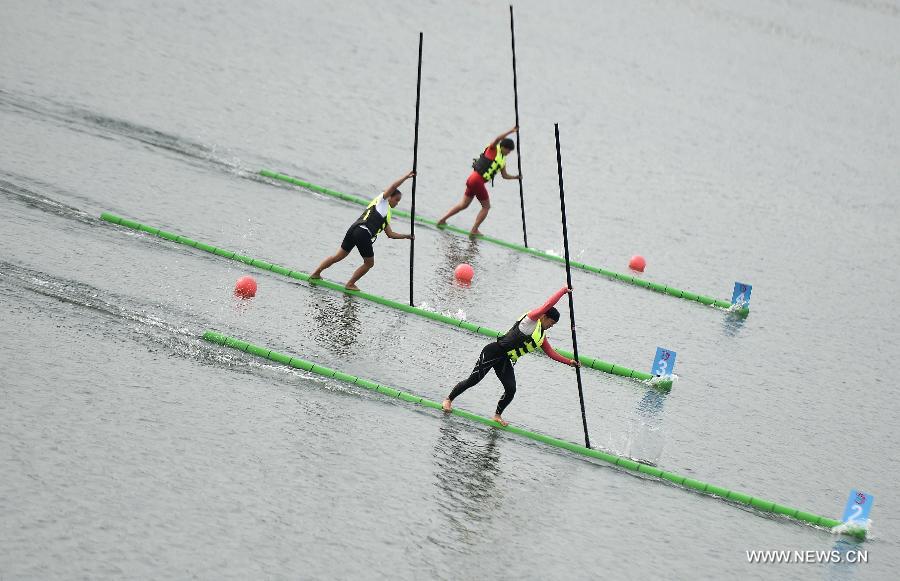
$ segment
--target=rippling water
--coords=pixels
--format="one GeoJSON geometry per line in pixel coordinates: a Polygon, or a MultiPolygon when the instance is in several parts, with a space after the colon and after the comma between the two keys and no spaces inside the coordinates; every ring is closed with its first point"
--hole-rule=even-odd
{"type": "MultiPolygon", "coordinates": [[[[487,339],[102,222],[105,210],[307,273],[337,246],[359,207],[257,177],[259,168],[273,169],[368,198],[411,167],[417,32],[425,34],[417,212],[435,219],[460,198],[472,155],[513,120],[506,6],[471,2],[377,3],[66,4],[41,1],[5,5],[0,23],[0,369],[0,578],[723,578],[890,578],[898,550],[898,505],[890,496],[900,476],[893,355],[900,321],[890,304],[898,284],[900,11],[892,1],[758,2],[516,3],[522,156],[530,244],[562,254],[553,125],[560,123],[572,257],[621,272],[634,252],[648,257],[647,279],[725,299],[736,279],[754,284],[752,314],[747,318],[574,271],[579,352],[645,370],[658,344],[678,351],[677,382],[670,394],[590,369],[582,373],[592,444],[615,453],[645,459],[673,472],[829,517],[839,517],[851,487],[876,495],[871,539],[860,545],[819,530],[631,474],[504,433],[205,343],[198,335],[211,329],[437,400],[468,373],[487,339]],[[745,550],[843,550],[868,549],[869,564],[750,565],[745,550]],[[259,295],[242,304],[229,291],[243,273],[258,278],[259,295]]],[[[421,226],[416,229],[416,303],[504,331],[565,281],[561,265],[421,226]],[[464,260],[476,269],[470,288],[453,283],[453,267],[464,260]]],[[[505,417],[519,426],[579,442],[581,421],[573,372],[534,355],[518,365],[519,391],[505,417]]],[[[376,266],[360,286],[402,302],[408,295],[408,242],[383,239],[376,244],[376,266]]],[[[517,187],[500,180],[483,232],[514,242],[521,236],[517,187]]],[[[489,415],[502,388],[492,375],[457,401],[461,408],[489,415]]],[[[325,273],[343,282],[359,262],[356,255],[325,273]]],[[[565,324],[550,332],[554,345],[571,348],[565,324]]],[[[451,221],[466,228],[474,219],[474,207],[451,221]]]]}

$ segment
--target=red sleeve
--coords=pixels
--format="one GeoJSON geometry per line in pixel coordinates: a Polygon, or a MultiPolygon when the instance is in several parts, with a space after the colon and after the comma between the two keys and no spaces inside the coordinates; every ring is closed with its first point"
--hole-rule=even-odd
{"type": "Polygon", "coordinates": [[[552,296],[548,300],[544,305],[529,312],[527,316],[533,321],[537,321],[552,307],[556,304],[567,291],[567,287],[564,286],[552,296]]]}
{"type": "Polygon", "coordinates": [[[542,348],[545,353],[546,354],[553,359],[558,362],[566,364],[570,364],[571,360],[562,356],[554,350],[547,339],[545,338],[542,344],[542,348]]]}
{"type": "Polygon", "coordinates": [[[495,147],[491,147],[491,145],[489,145],[484,149],[484,154],[488,159],[493,160],[496,158],[496,154],[497,152],[495,147]]]}

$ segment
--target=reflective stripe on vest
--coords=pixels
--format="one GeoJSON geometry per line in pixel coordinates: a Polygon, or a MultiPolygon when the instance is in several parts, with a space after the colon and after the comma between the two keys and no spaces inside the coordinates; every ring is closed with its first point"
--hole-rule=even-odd
{"type": "Polygon", "coordinates": [[[479,159],[473,164],[473,168],[479,173],[486,182],[492,180],[496,173],[507,165],[499,144],[496,147],[495,158],[491,161],[483,152],[479,159]]]}
{"type": "Polygon", "coordinates": [[[369,232],[373,242],[376,236],[384,230],[386,226],[390,224],[392,212],[392,208],[388,202],[387,207],[387,216],[383,217],[374,209],[383,197],[383,194],[379,194],[370,202],[365,210],[355,224],[365,226],[369,232]]]}
{"type": "MultiPolygon", "coordinates": [[[[506,352],[512,363],[516,363],[517,359],[529,353],[534,351],[543,344],[545,335],[543,331],[540,319],[536,323],[535,329],[529,338],[524,341],[522,345],[506,352]]],[[[527,316],[527,312],[516,324],[514,328],[518,330],[518,324],[527,316]]]]}

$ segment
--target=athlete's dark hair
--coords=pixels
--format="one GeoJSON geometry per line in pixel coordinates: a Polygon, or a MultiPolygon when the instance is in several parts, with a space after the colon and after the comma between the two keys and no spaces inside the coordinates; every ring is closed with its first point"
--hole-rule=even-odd
{"type": "Polygon", "coordinates": [[[504,138],[504,139],[500,141],[499,145],[512,151],[513,150],[515,149],[515,144],[513,140],[509,138],[504,138]]]}
{"type": "Polygon", "coordinates": [[[389,196],[390,197],[398,195],[402,195],[402,193],[399,189],[395,189],[389,196]]]}
{"type": "Polygon", "coordinates": [[[560,314],[558,310],[554,307],[551,307],[545,314],[551,319],[556,322],[558,322],[560,318],[560,314]]]}

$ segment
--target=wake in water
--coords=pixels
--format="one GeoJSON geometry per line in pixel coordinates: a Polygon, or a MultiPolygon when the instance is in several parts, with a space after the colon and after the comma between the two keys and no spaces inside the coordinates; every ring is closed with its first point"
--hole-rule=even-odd
{"type": "MultiPolygon", "coordinates": [[[[94,217],[79,209],[53,199],[36,189],[54,191],[59,192],[51,185],[16,174],[0,170],[0,194],[17,202],[21,203],[27,207],[35,209],[64,218],[71,219],[87,224],[97,224],[98,220],[94,217]],[[27,183],[38,188],[31,189],[27,183]]],[[[69,194],[58,192],[63,195],[69,196],[69,194]]]]}
{"type": "MultiPolygon", "coordinates": [[[[220,360],[216,351],[210,349],[197,339],[199,332],[194,328],[174,323],[152,310],[159,310],[159,305],[150,305],[138,302],[129,297],[108,292],[78,281],[56,276],[5,261],[0,261],[0,282],[5,287],[4,296],[13,296],[18,304],[31,303],[41,312],[54,308],[53,303],[65,304],[101,315],[107,321],[90,325],[90,329],[111,335],[110,340],[118,340],[126,328],[129,336],[155,350],[161,347],[168,349],[174,355],[203,360],[220,360]],[[53,300],[48,303],[40,297],[53,300]]],[[[191,319],[189,313],[173,312],[173,319],[181,321],[191,319]]],[[[197,328],[206,327],[208,322],[196,321],[197,328]]]]}
{"type": "MultiPolygon", "coordinates": [[[[145,346],[151,352],[161,352],[202,363],[212,364],[247,374],[266,372],[272,379],[294,385],[297,377],[319,382],[331,391],[359,395],[352,387],[294,368],[263,362],[253,356],[230,350],[225,350],[200,339],[203,329],[214,327],[214,322],[200,319],[194,313],[178,309],[169,305],[147,304],[126,296],[102,290],[90,285],[5,261],[0,261],[0,293],[5,297],[11,297],[18,308],[32,309],[45,315],[49,312],[57,312],[76,321],[86,335],[102,334],[111,343],[127,338],[145,346]],[[98,321],[90,316],[74,315],[63,305],[74,307],[78,311],[100,315],[102,320],[98,321]]],[[[236,301],[232,308],[240,310],[248,309],[252,303],[248,301],[236,301]]]]}
{"type": "Polygon", "coordinates": [[[52,99],[0,90],[0,110],[20,114],[42,121],[51,120],[71,129],[104,138],[122,138],[138,142],[171,152],[183,157],[201,161],[241,177],[252,177],[256,179],[256,170],[249,170],[242,167],[240,158],[233,154],[221,155],[219,147],[213,147],[139,124],[107,116],[79,107],[56,102],[52,99]]]}
{"type": "Polygon", "coordinates": [[[0,274],[8,284],[15,288],[27,290],[63,302],[86,308],[118,320],[137,323],[173,334],[195,337],[197,333],[185,327],[177,327],[148,312],[150,305],[137,303],[131,298],[107,292],[81,282],[56,276],[5,261],[0,261],[0,274]]]}

